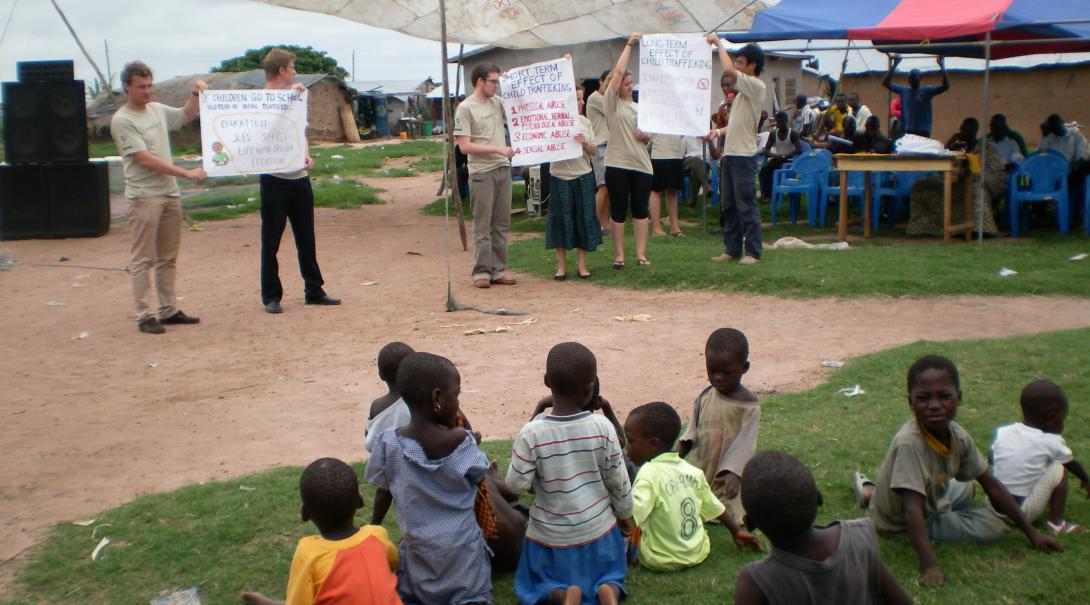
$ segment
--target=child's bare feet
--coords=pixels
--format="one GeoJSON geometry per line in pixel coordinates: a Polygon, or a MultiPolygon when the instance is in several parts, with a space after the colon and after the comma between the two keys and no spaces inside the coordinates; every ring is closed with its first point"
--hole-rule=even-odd
{"type": "Polygon", "coordinates": [[[581,600],[581,589],[577,586],[569,586],[565,592],[564,601],[563,600],[564,605],[579,605],[581,600]]]}
{"type": "Polygon", "coordinates": [[[616,585],[612,584],[602,584],[597,591],[598,603],[601,605],[617,605],[619,601],[620,591],[616,585]]]}
{"type": "Polygon", "coordinates": [[[283,605],[283,601],[275,601],[267,598],[259,593],[247,592],[242,592],[240,595],[242,602],[246,605],[283,605]]]}

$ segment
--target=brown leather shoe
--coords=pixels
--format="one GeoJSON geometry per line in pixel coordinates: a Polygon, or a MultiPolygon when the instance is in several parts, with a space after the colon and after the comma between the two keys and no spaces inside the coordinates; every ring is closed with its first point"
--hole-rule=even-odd
{"type": "Polygon", "coordinates": [[[179,310],[173,316],[159,320],[159,323],[164,324],[189,325],[196,324],[200,322],[199,318],[186,315],[185,313],[179,310]]]}
{"type": "Polygon", "coordinates": [[[498,279],[493,280],[489,283],[496,285],[514,285],[518,282],[516,278],[509,277],[505,275],[498,279]]]}
{"type": "Polygon", "coordinates": [[[141,332],[151,334],[164,334],[166,331],[155,317],[149,317],[138,323],[138,330],[141,332]]]}
{"type": "Polygon", "coordinates": [[[485,288],[490,288],[490,284],[489,280],[482,278],[474,280],[473,285],[478,288],[487,289],[485,288]]]}

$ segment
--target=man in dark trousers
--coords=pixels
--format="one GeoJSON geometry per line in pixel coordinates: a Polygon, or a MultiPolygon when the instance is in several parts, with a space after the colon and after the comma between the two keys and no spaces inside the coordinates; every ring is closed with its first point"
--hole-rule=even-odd
{"type": "MultiPolygon", "coordinates": [[[[274,314],[282,313],[281,300],[283,291],[278,272],[277,254],[286,224],[290,220],[298,254],[298,261],[304,284],[304,302],[309,305],[339,305],[341,301],[326,294],[322,287],[324,283],[317,261],[314,228],[314,215],[313,192],[307,172],[313,163],[308,150],[304,145],[305,159],[304,169],[292,173],[262,174],[260,178],[261,212],[261,293],[265,311],[274,314]]],[[[294,55],[286,50],[274,48],[264,57],[263,66],[266,77],[266,90],[295,88],[302,92],[302,85],[293,85],[295,76],[294,55]]]]}
{"type": "Polygon", "coordinates": [[[942,84],[937,87],[920,86],[921,72],[917,69],[912,69],[908,77],[909,87],[897,85],[891,82],[893,75],[901,61],[901,57],[896,57],[882,83],[888,89],[899,96],[901,104],[902,118],[902,132],[930,138],[932,122],[932,98],[948,90],[950,86],[943,57],[937,59],[942,78],[942,84]]]}

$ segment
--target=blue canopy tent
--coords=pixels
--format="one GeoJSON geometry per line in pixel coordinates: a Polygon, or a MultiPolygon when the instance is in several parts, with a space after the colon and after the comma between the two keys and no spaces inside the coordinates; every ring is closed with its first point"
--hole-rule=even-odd
{"type": "MultiPolygon", "coordinates": [[[[834,7],[809,0],[782,0],[773,7],[758,11],[748,32],[722,34],[732,42],[749,42],[791,40],[869,40],[878,51],[915,52],[943,56],[983,58],[985,62],[983,113],[982,125],[988,122],[990,60],[995,59],[1041,53],[1078,52],[1090,50],[1090,0],[975,0],[964,2],[945,0],[840,0],[834,7]]],[[[982,191],[976,208],[979,216],[983,198],[982,191]]],[[[978,231],[978,243],[983,239],[982,225],[978,231]]],[[[981,151],[987,153],[986,145],[981,151]]]]}

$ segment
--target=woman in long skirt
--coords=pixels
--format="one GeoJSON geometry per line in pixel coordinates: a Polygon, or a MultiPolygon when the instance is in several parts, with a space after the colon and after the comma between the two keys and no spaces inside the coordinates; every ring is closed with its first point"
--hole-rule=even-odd
{"type": "MultiPolygon", "coordinates": [[[[602,242],[602,235],[595,209],[596,184],[590,159],[597,153],[591,123],[587,117],[579,115],[580,133],[574,137],[582,148],[582,154],[576,158],[552,163],[550,167],[550,195],[549,212],[547,216],[545,245],[547,249],[555,249],[557,264],[554,280],[561,281],[566,280],[566,252],[573,248],[577,250],[578,276],[582,279],[591,279],[592,275],[586,267],[586,252],[595,250],[602,242]]],[[[580,114],[584,103],[584,89],[580,86],[576,92],[580,114]]]]}

